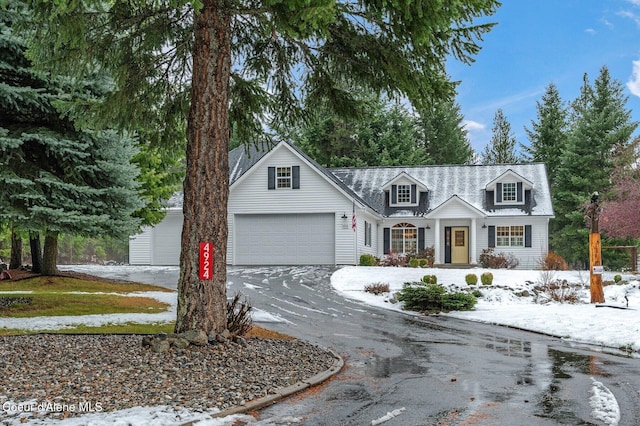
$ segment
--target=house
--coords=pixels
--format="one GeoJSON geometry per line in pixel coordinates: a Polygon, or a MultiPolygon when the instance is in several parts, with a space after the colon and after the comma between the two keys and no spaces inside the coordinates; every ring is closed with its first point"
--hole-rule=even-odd
{"type": "MultiPolygon", "coordinates": [[[[413,253],[428,247],[434,247],[436,264],[476,264],[483,249],[494,247],[497,252],[511,253],[518,259],[520,268],[536,268],[548,249],[548,222],[554,213],[544,164],[457,165],[441,166],[381,167],[327,169],[316,163],[294,145],[283,141],[269,150],[237,148],[229,152],[230,180],[227,259],[230,264],[237,265],[358,264],[360,255],[367,253],[380,257],[390,252],[413,253]]],[[[130,264],[177,265],[179,260],[182,208],[181,194],[177,194],[168,202],[166,219],[154,227],[148,227],[130,240],[130,264]]]]}

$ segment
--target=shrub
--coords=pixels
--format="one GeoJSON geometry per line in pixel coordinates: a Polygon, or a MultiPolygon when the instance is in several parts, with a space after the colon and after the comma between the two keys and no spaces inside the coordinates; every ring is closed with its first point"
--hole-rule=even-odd
{"type": "Polygon", "coordinates": [[[465,282],[469,285],[476,285],[478,280],[478,279],[477,275],[473,274],[467,274],[465,277],[465,282]]]}
{"type": "Polygon", "coordinates": [[[360,257],[359,265],[362,266],[377,266],[379,263],[378,259],[374,256],[370,254],[362,254],[360,257]]]}
{"type": "Polygon", "coordinates": [[[617,284],[621,282],[622,278],[622,276],[618,274],[617,273],[614,277],[614,282],[617,284]]]}
{"type": "MultiPolygon", "coordinates": [[[[426,259],[422,258],[420,259],[419,260],[419,266],[423,268],[428,267],[430,264],[430,263],[429,259],[426,259]]],[[[431,265],[432,267],[433,265],[433,261],[431,261],[431,265]]]]}
{"type": "Polygon", "coordinates": [[[486,268],[497,269],[512,269],[518,266],[519,262],[520,261],[511,254],[499,253],[494,252],[494,248],[489,248],[483,250],[479,258],[479,261],[482,267],[486,268]]]}
{"type": "Polygon", "coordinates": [[[437,284],[437,276],[435,275],[426,275],[422,277],[422,282],[428,284],[437,284]]]}
{"type": "Polygon", "coordinates": [[[388,283],[374,283],[365,286],[365,292],[371,293],[375,295],[379,295],[381,294],[390,292],[390,288],[388,283]]]}
{"type": "Polygon", "coordinates": [[[407,262],[407,256],[403,254],[390,251],[383,259],[381,263],[383,267],[384,266],[405,266],[407,262]]]}
{"type": "Polygon", "coordinates": [[[540,265],[541,270],[569,270],[568,264],[565,259],[561,256],[551,251],[549,251],[545,257],[541,260],[540,265]]]}
{"type": "Polygon", "coordinates": [[[408,263],[409,266],[413,268],[416,268],[420,266],[419,259],[415,258],[411,258],[408,263]]]}
{"type": "Polygon", "coordinates": [[[426,265],[424,266],[433,267],[435,261],[435,250],[434,246],[433,246],[425,248],[418,253],[418,257],[422,260],[424,259],[426,263],[426,265]]]}
{"type": "Polygon", "coordinates": [[[483,285],[492,285],[493,279],[493,274],[489,272],[486,272],[481,275],[481,281],[483,285]]]}
{"type": "Polygon", "coordinates": [[[479,290],[478,289],[474,289],[471,293],[474,297],[478,298],[483,297],[483,293],[479,290]]]}
{"type": "Polygon", "coordinates": [[[535,299],[536,303],[544,304],[553,301],[561,303],[567,303],[574,304],[580,302],[580,286],[572,286],[568,284],[566,280],[551,280],[549,281],[538,282],[538,284],[534,289],[536,292],[535,299]]]}
{"type": "Polygon", "coordinates": [[[415,282],[413,283],[404,283],[402,289],[397,295],[397,300],[404,302],[404,309],[417,311],[464,310],[470,310],[476,305],[476,299],[472,294],[461,292],[448,293],[442,285],[432,283],[428,284],[421,282],[415,282]]]}
{"type": "Polygon", "coordinates": [[[227,301],[227,328],[230,333],[234,335],[241,336],[245,335],[250,331],[253,326],[253,323],[251,314],[252,306],[246,301],[246,297],[242,302],[240,301],[241,295],[238,291],[230,301],[227,301]]]}

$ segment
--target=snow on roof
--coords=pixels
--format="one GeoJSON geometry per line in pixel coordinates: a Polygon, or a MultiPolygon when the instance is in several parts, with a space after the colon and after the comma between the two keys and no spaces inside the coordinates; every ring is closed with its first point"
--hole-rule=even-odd
{"type": "Polygon", "coordinates": [[[553,216],[553,211],[545,167],[542,163],[525,164],[465,165],[428,166],[345,168],[328,169],[381,215],[385,210],[385,194],[382,187],[403,172],[430,189],[429,196],[429,210],[433,210],[453,196],[457,196],[479,210],[491,216],[523,215],[523,210],[520,206],[488,210],[486,203],[486,194],[484,190],[487,184],[510,170],[533,183],[531,210],[531,215],[553,216]]]}

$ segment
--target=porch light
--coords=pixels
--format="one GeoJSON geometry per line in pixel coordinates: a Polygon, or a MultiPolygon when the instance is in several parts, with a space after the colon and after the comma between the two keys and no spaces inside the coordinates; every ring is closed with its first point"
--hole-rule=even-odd
{"type": "Polygon", "coordinates": [[[482,227],[483,228],[487,228],[487,226],[485,222],[482,227]]]}
{"type": "Polygon", "coordinates": [[[345,211],[344,213],[343,211],[343,215],[341,217],[343,220],[348,218],[345,211]]]}

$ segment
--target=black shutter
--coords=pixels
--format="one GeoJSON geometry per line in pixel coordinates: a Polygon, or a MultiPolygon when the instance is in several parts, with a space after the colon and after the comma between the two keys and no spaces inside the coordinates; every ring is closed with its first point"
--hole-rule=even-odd
{"type": "Polygon", "coordinates": [[[491,248],[495,248],[496,242],[495,230],[495,226],[488,226],[488,247],[491,248]]]}
{"type": "Polygon", "coordinates": [[[417,202],[417,186],[416,184],[412,184],[411,187],[411,203],[414,204],[417,202]]]}
{"type": "Polygon", "coordinates": [[[300,189],[300,166],[293,166],[292,169],[292,189],[300,189]]]}
{"type": "Polygon", "coordinates": [[[501,203],[503,194],[502,193],[502,183],[497,183],[496,186],[496,201],[497,203],[501,203]]]}
{"type": "Polygon", "coordinates": [[[532,247],[532,226],[530,225],[525,225],[524,228],[524,241],[525,247],[529,247],[528,248],[532,247]]]}
{"type": "Polygon", "coordinates": [[[446,227],[444,228],[445,234],[445,238],[444,236],[445,244],[445,253],[444,260],[446,264],[450,264],[451,262],[451,256],[452,252],[451,247],[451,231],[452,231],[451,227],[446,227]]]}
{"type": "Polygon", "coordinates": [[[268,189],[270,190],[275,189],[276,183],[276,174],[275,167],[268,167],[268,189]]]}
{"type": "Polygon", "coordinates": [[[397,203],[397,187],[396,185],[392,185],[391,194],[391,204],[394,205],[397,203]]]}
{"type": "Polygon", "coordinates": [[[425,228],[421,227],[419,228],[418,229],[418,252],[422,251],[425,247],[425,228]]]}
{"type": "Polygon", "coordinates": [[[522,182],[518,182],[517,185],[517,202],[520,203],[523,201],[523,193],[522,188],[523,190],[523,186],[522,182]]]}
{"type": "Polygon", "coordinates": [[[390,228],[384,228],[383,231],[383,252],[385,255],[390,253],[390,228]]]}

